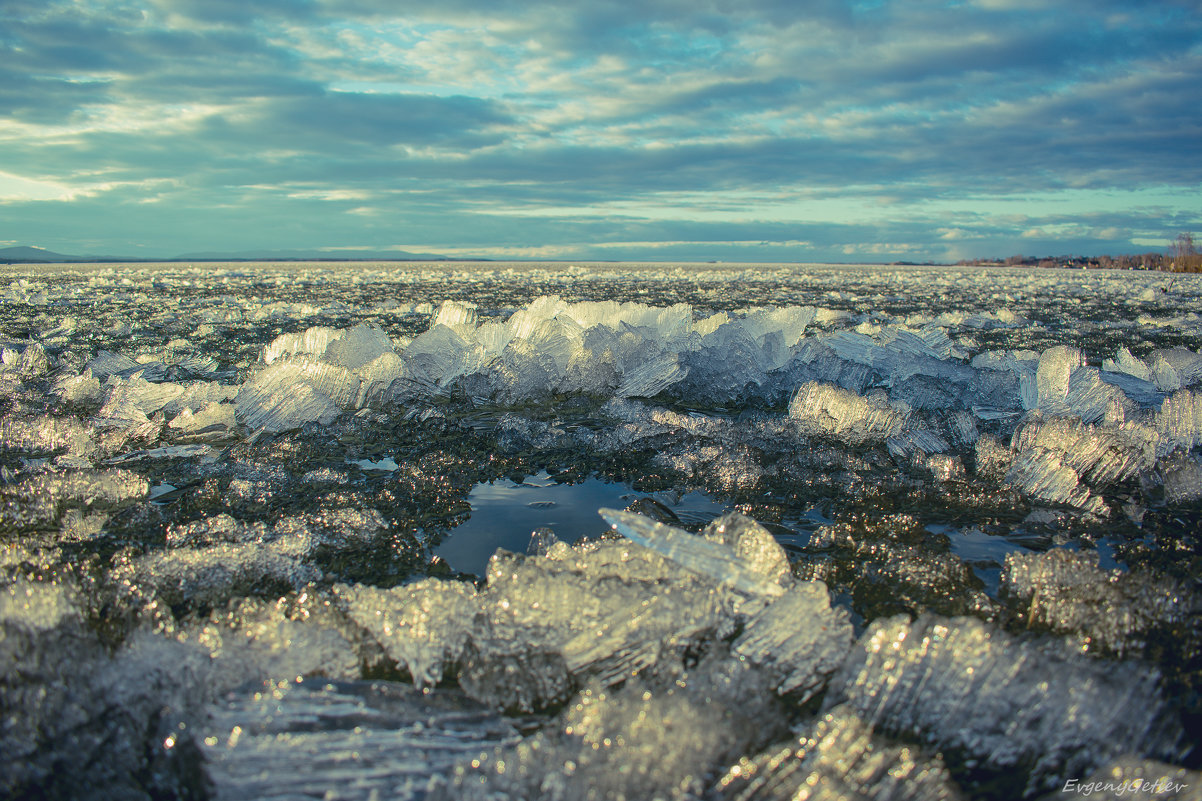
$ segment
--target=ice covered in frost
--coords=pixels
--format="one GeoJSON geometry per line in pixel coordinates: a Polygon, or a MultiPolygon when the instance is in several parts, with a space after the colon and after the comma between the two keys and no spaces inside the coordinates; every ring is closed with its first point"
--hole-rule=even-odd
{"type": "Polygon", "coordinates": [[[901,432],[909,418],[911,409],[905,404],[895,404],[880,395],[866,397],[834,385],[809,382],[800,387],[789,404],[789,414],[803,434],[832,436],[854,443],[882,441],[901,432]]]}
{"type": "Polygon", "coordinates": [[[473,586],[465,583],[426,579],[412,584],[387,590],[363,586],[339,586],[334,589],[351,619],[374,637],[392,660],[406,668],[415,686],[420,688],[437,685],[462,652],[480,609],[473,586]]]}
{"type": "Polygon", "coordinates": [[[0,447],[40,455],[58,452],[84,457],[91,456],[97,447],[92,434],[78,419],[67,417],[42,416],[29,418],[10,417],[0,420],[0,447]]]}
{"type": "Polygon", "coordinates": [[[99,501],[111,503],[147,497],[150,485],[142,475],[125,469],[111,469],[94,469],[72,470],[61,473],[50,472],[28,478],[20,486],[21,490],[57,501],[66,500],[76,500],[89,505],[99,501]]]}
{"type": "Polygon", "coordinates": [[[81,616],[78,602],[74,590],[62,584],[33,581],[22,579],[0,588],[0,623],[33,631],[55,630],[64,620],[78,621],[81,616]]]}
{"type": "Polygon", "coordinates": [[[157,598],[172,604],[218,604],[253,587],[273,586],[281,591],[300,588],[322,578],[322,570],[311,562],[318,548],[355,546],[371,538],[383,524],[377,512],[336,509],[324,515],[285,517],[271,527],[260,521],[244,523],[225,513],[167,529],[167,549],[154,551],[115,566],[112,579],[138,603],[157,598]]]}
{"type": "Polygon", "coordinates": [[[852,632],[845,613],[831,608],[824,584],[792,582],[783,552],[768,532],[744,517],[729,515],[709,526],[704,537],[673,529],[632,514],[609,511],[619,528],[649,542],[651,549],[621,541],[603,541],[570,546],[556,542],[541,556],[526,557],[499,552],[489,565],[486,588],[477,594],[468,584],[430,579],[390,590],[344,587],[336,591],[350,618],[376,638],[390,658],[406,668],[418,685],[435,685],[457,666],[459,682],[472,696],[501,708],[529,711],[563,699],[575,683],[590,680],[613,685],[674,657],[688,646],[734,630],[741,619],[744,633],[733,647],[741,657],[768,670],[779,692],[815,693],[846,652],[852,632]],[[762,599],[751,605],[730,589],[762,599]]]}
{"type": "Polygon", "coordinates": [[[762,684],[754,670],[738,660],[710,658],[693,667],[647,682],[634,679],[618,690],[589,685],[569,703],[556,723],[514,745],[495,749],[456,767],[446,783],[435,786],[430,801],[537,798],[549,801],[586,801],[590,799],[657,798],[684,801],[701,796],[712,776],[743,753],[782,733],[782,720],[771,702],[765,703],[762,684]]]}
{"type": "Polygon", "coordinates": [[[1156,436],[1142,425],[1100,426],[1086,424],[1075,418],[1035,416],[1017,428],[1012,439],[1012,449],[1016,454],[1006,479],[1031,496],[1054,503],[1066,504],[1105,515],[1104,501],[1091,495],[1089,488],[1106,489],[1119,482],[1137,477],[1151,470],[1156,462],[1156,436]]]}
{"type": "Polygon", "coordinates": [[[879,736],[852,711],[844,707],[836,707],[822,716],[795,741],[773,747],[753,757],[743,757],[717,781],[715,797],[724,801],[791,801],[802,798],[812,801],[841,801],[849,798],[882,801],[956,801],[963,797],[951,779],[947,769],[938,756],[928,756],[913,747],[894,744],[879,736]]]}
{"type": "Polygon", "coordinates": [[[1167,446],[1188,449],[1202,445],[1202,392],[1183,389],[1166,398],[1156,418],[1156,427],[1167,446]]]}
{"type": "Polygon", "coordinates": [[[186,775],[197,768],[181,746],[188,735],[185,721],[195,721],[209,693],[221,689],[211,676],[209,655],[194,647],[151,634],[137,635],[113,653],[85,623],[75,600],[79,593],[66,587],[20,582],[0,590],[0,695],[3,699],[4,725],[0,727],[0,794],[10,798],[137,799],[179,797],[194,790],[186,775]]]}
{"type": "Polygon", "coordinates": [[[732,649],[735,653],[765,667],[774,677],[772,682],[779,693],[796,692],[803,703],[824,686],[826,677],[837,668],[850,647],[853,631],[845,608],[831,608],[826,585],[821,582],[798,582],[788,593],[766,605],[746,619],[743,632],[733,644],[732,649]]]}
{"type": "Polygon", "coordinates": [[[1054,409],[1065,403],[1069,391],[1072,373],[1085,364],[1084,354],[1077,348],[1065,346],[1054,346],[1040,354],[1036,369],[1037,406],[1054,409]]]}
{"type": "Polygon", "coordinates": [[[283,334],[264,349],[261,359],[266,366],[237,392],[236,416],[249,430],[276,433],[297,428],[307,423],[330,424],[344,410],[354,410],[383,399],[393,384],[403,377],[404,367],[386,333],[366,324],[347,330],[314,327],[299,334],[283,334]]]}
{"type": "Polygon", "coordinates": [[[1028,775],[1027,792],[1059,788],[1067,778],[1080,776],[1136,746],[1147,757],[1178,758],[1181,733],[1170,706],[1160,696],[1157,671],[1135,661],[1105,662],[1084,655],[1061,640],[1020,639],[976,618],[944,618],[924,614],[915,621],[906,616],[878,619],[869,626],[828,688],[827,709],[844,704],[881,733],[910,733],[932,747],[976,762],[979,770],[1001,773],[1020,771],[1028,775]]]}
{"type": "Polygon", "coordinates": [[[1150,631],[1186,622],[1202,612],[1202,606],[1190,587],[1170,577],[1146,572],[1132,573],[1100,569],[1098,553],[1057,549],[1044,553],[1011,553],[1007,555],[1001,578],[1002,592],[1020,605],[1020,611],[1029,626],[1045,626],[1054,631],[1081,634],[1094,647],[1117,652],[1140,652],[1150,631]]]}

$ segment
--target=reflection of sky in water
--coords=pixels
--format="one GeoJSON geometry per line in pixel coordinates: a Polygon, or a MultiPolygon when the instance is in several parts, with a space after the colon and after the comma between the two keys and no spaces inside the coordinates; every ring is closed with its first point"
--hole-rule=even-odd
{"type": "Polygon", "coordinates": [[[640,497],[651,497],[665,504],[687,525],[700,524],[721,515],[726,508],[700,493],[691,493],[679,498],[667,493],[646,494],[633,491],[629,486],[592,479],[573,484],[558,484],[544,472],[528,477],[521,485],[504,479],[477,485],[468,496],[473,512],[468,520],[454,529],[434,551],[457,570],[482,575],[490,557],[499,548],[525,554],[533,530],[543,527],[552,528],[559,539],[570,543],[587,536],[596,537],[608,527],[596,511],[602,507],[624,508],[640,497]]]}
{"type": "MultiPolygon", "coordinates": [[[[996,598],[999,592],[1001,572],[1008,554],[1014,552],[1028,553],[1033,550],[1044,551],[1046,546],[1027,547],[1033,542],[1023,543],[1016,538],[988,534],[976,526],[962,527],[938,524],[933,524],[926,527],[929,532],[945,534],[950,539],[950,551],[960,558],[986,584],[986,593],[996,598]]],[[[1116,560],[1113,547],[1104,540],[1095,545],[1099,558],[1099,567],[1103,570],[1126,569],[1126,564],[1116,560]]],[[[1076,543],[1065,546],[1071,550],[1080,550],[1076,543]]]]}
{"type": "Polygon", "coordinates": [[[996,598],[999,590],[1001,569],[1005,562],[1006,554],[1013,552],[1028,552],[1030,549],[1003,536],[991,535],[974,526],[962,528],[953,526],[935,524],[927,526],[928,531],[945,534],[949,538],[951,551],[973,570],[974,574],[986,584],[986,593],[996,598]]]}

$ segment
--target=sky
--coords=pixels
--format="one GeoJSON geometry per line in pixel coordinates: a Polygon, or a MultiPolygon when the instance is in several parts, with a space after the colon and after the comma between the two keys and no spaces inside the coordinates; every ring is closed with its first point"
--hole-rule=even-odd
{"type": "Polygon", "coordinates": [[[857,0],[556,0],[0,0],[0,246],[31,245],[71,254],[171,256],[193,252],[293,249],[400,251],[507,260],[937,261],[1027,255],[1163,252],[1178,232],[1202,233],[1202,8],[1196,0],[857,0]]]}

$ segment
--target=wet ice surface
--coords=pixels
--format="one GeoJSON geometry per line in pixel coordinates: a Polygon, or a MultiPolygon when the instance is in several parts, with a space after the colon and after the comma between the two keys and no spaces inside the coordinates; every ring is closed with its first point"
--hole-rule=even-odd
{"type": "Polygon", "coordinates": [[[16,266],[0,294],[0,795],[16,797],[725,799],[1038,797],[1066,786],[1147,779],[1197,787],[1202,691],[1199,577],[1202,573],[1202,281],[1140,273],[754,265],[538,265],[480,264],[16,266]]]}

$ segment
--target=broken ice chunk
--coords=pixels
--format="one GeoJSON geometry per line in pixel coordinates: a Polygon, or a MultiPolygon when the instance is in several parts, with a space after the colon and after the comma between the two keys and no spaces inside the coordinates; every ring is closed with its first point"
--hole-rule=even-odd
{"type": "Polygon", "coordinates": [[[57,627],[64,621],[76,621],[83,620],[74,589],[62,584],[33,581],[21,578],[12,584],[0,588],[0,626],[17,626],[30,631],[48,631],[57,627]]]}
{"type": "Polygon", "coordinates": [[[87,429],[76,419],[69,417],[61,418],[44,416],[32,418],[7,417],[0,420],[0,447],[35,454],[49,454],[60,450],[75,456],[89,456],[96,450],[96,445],[87,429]]]}
{"type": "Polygon", "coordinates": [[[889,401],[880,396],[864,397],[835,385],[810,382],[799,388],[789,405],[789,416],[804,434],[832,435],[853,444],[874,441],[883,441],[901,432],[910,416],[909,405],[889,401]]]}
{"type": "Polygon", "coordinates": [[[676,354],[664,354],[656,358],[645,361],[624,371],[621,384],[615,394],[619,397],[654,397],[670,386],[682,380],[687,374],[689,368],[681,366],[676,354]]]}
{"type": "Polygon", "coordinates": [[[200,548],[181,548],[151,553],[119,566],[112,571],[111,578],[119,586],[126,588],[133,601],[157,599],[172,605],[214,606],[253,589],[275,585],[281,590],[298,589],[321,578],[321,571],[304,561],[316,545],[317,539],[307,529],[275,536],[267,541],[253,541],[235,544],[222,543],[200,548]]]}
{"type": "Polygon", "coordinates": [[[1064,400],[1064,405],[1068,413],[1079,416],[1084,422],[1091,423],[1103,420],[1116,424],[1120,424],[1136,416],[1139,408],[1120,387],[1105,379],[1104,374],[1092,367],[1084,366],[1072,371],[1064,400]]]}
{"type": "Polygon", "coordinates": [[[649,519],[639,515],[619,510],[604,508],[598,512],[615,530],[634,541],[662,554],[692,571],[748,595],[780,596],[786,591],[778,581],[771,580],[747,565],[729,546],[707,540],[682,530],[649,519]]]}
{"type": "Polygon", "coordinates": [[[102,381],[113,375],[136,370],[140,367],[137,362],[127,356],[113,353],[107,350],[100,350],[95,358],[88,362],[87,366],[93,376],[102,381]]]}
{"type": "Polygon", "coordinates": [[[717,797],[723,801],[842,801],[846,799],[870,799],[884,801],[957,801],[961,796],[939,756],[926,757],[911,747],[889,744],[849,708],[840,706],[819,718],[798,741],[768,749],[754,758],[742,758],[716,784],[717,797]]]}
{"type": "Polygon", "coordinates": [[[431,323],[431,328],[441,324],[461,332],[475,328],[478,320],[478,306],[473,303],[462,303],[452,300],[446,300],[440,306],[431,323]]]}
{"type": "Polygon", "coordinates": [[[733,652],[769,669],[778,693],[799,692],[801,704],[810,699],[824,686],[826,678],[837,668],[850,648],[854,634],[846,609],[831,607],[826,585],[821,582],[798,582],[784,595],[750,616],[745,624],[743,633],[732,645],[733,652]]]}
{"type": "Polygon", "coordinates": [[[10,371],[26,378],[43,375],[50,370],[50,360],[43,346],[37,341],[25,347],[19,354],[14,348],[5,347],[0,352],[0,371],[10,371]]]}
{"type": "Polygon", "coordinates": [[[301,676],[321,676],[333,679],[359,678],[360,656],[350,641],[339,629],[345,627],[345,621],[338,620],[330,610],[327,600],[308,592],[297,595],[273,600],[246,598],[236,600],[198,625],[194,622],[175,631],[175,638],[181,642],[198,644],[210,653],[214,668],[226,677],[221,684],[237,686],[270,679],[292,681],[301,676]]]}
{"type": "Polygon", "coordinates": [[[441,681],[448,666],[456,662],[460,657],[480,607],[474,587],[466,583],[426,579],[406,586],[384,590],[362,585],[334,587],[335,594],[344,604],[347,615],[376,639],[391,658],[408,669],[416,687],[430,687],[441,681]]]}
{"type": "Polygon", "coordinates": [[[55,381],[53,392],[64,401],[68,403],[79,404],[98,402],[102,400],[103,394],[99,380],[94,377],[90,370],[85,369],[83,374],[62,376],[55,381]]]}
{"type": "Polygon", "coordinates": [[[1185,503],[1202,499],[1202,463],[1179,453],[1172,456],[1159,464],[1159,471],[1164,488],[1165,501],[1170,504],[1185,503]]]}
{"type": "Polygon", "coordinates": [[[186,408],[168,422],[168,427],[182,435],[193,436],[204,434],[223,434],[236,428],[235,405],[227,403],[208,403],[195,412],[190,408],[186,408]]]}
{"type": "Polygon", "coordinates": [[[1006,482],[1028,496],[1051,503],[1067,505],[1103,517],[1108,516],[1109,510],[1102,498],[1092,495],[1087,487],[1082,486],[1079,475],[1071,466],[1064,464],[1063,457],[1056,452],[1040,448],[1035,448],[1018,454],[1006,475],[1006,482]]]}
{"type": "Polygon", "coordinates": [[[1202,392],[1181,389],[1166,399],[1156,417],[1156,427],[1168,446],[1188,449],[1202,444],[1202,392]]]}
{"type": "Polygon", "coordinates": [[[381,356],[388,354],[395,354],[392,343],[386,332],[376,326],[360,324],[330,341],[321,357],[321,361],[350,370],[358,370],[370,364],[381,356]]]}
{"type": "Polygon", "coordinates": [[[1119,347],[1114,360],[1107,359],[1103,360],[1103,370],[1114,373],[1122,373],[1149,383],[1152,381],[1152,374],[1147,364],[1135,356],[1125,347],[1119,347]]]}
{"type": "Polygon", "coordinates": [[[1202,382],[1202,355],[1183,348],[1160,349],[1151,355],[1149,361],[1152,379],[1158,388],[1166,392],[1172,392],[1202,382]]]}
{"type": "Polygon", "coordinates": [[[1001,592],[1023,605],[1021,612],[1029,625],[1044,625],[1057,632],[1082,634],[1096,647],[1121,653],[1142,649],[1147,635],[1152,629],[1182,622],[1200,613],[1199,601],[1188,587],[1166,576],[1155,576],[1146,572],[1134,573],[1101,570],[1097,553],[1057,549],[1044,553],[1009,553],[1001,577],[1001,592]]]}
{"type": "Polygon", "coordinates": [[[341,410],[330,398],[314,389],[307,383],[293,383],[286,380],[277,381],[278,375],[273,375],[270,382],[249,382],[240,390],[235,406],[235,414],[247,428],[253,431],[261,430],[276,433],[298,428],[306,423],[315,422],[325,425],[332,423],[338,416],[341,410]]]}
{"type": "Polygon", "coordinates": [[[584,801],[588,799],[659,799],[679,801],[701,797],[710,775],[748,750],[760,747],[766,738],[776,736],[781,726],[769,707],[757,700],[763,697],[752,670],[744,664],[730,659],[717,667],[704,663],[662,689],[634,679],[619,690],[590,686],[568,703],[559,725],[546,728],[514,746],[495,749],[457,767],[445,785],[437,783],[428,797],[432,801],[496,801],[500,799],[539,799],[543,801],[584,801]]]}
{"type": "Polygon", "coordinates": [[[1072,649],[1065,641],[1053,639],[1019,639],[975,618],[942,618],[926,614],[914,621],[905,615],[873,621],[828,687],[827,709],[844,703],[878,731],[917,738],[968,763],[976,762],[978,771],[1001,776],[1019,771],[1024,795],[1054,788],[1133,748],[1142,755],[1174,759],[1180,756],[1181,731],[1174,710],[1158,694],[1158,672],[1141,663],[1100,661],[1072,649]]]}
{"type": "Polygon", "coordinates": [[[46,473],[28,478],[20,485],[21,489],[32,494],[60,501],[68,499],[80,501],[88,505],[100,501],[113,503],[146,497],[149,492],[149,483],[142,475],[123,469],[83,469],[59,473],[46,473]]]}
{"type": "Polygon", "coordinates": [[[728,512],[706,526],[701,534],[707,539],[733,548],[736,556],[753,571],[773,581],[786,586],[790,584],[792,572],[786,553],[770,532],[754,520],[736,512],[728,512]]]}
{"type": "Polygon", "coordinates": [[[337,329],[326,327],[311,327],[302,332],[280,335],[264,348],[261,356],[263,363],[270,365],[277,360],[286,356],[306,355],[319,356],[324,352],[332,341],[340,336],[341,332],[337,329]]]}
{"type": "Polygon", "coordinates": [[[666,652],[686,645],[722,628],[728,613],[721,599],[715,593],[681,588],[664,588],[653,594],[647,594],[640,604],[629,604],[607,616],[596,626],[582,632],[564,644],[562,649],[564,664],[572,674],[590,673],[606,686],[619,683],[660,661],[666,652]]]}
{"type": "Polygon", "coordinates": [[[1040,355],[1036,372],[1036,379],[1039,407],[1053,407],[1064,402],[1068,392],[1071,375],[1074,370],[1085,364],[1084,354],[1078,349],[1066,346],[1055,346],[1046,350],[1040,355]]]}
{"type": "Polygon", "coordinates": [[[1137,476],[1153,467],[1155,461],[1154,434],[1143,427],[1131,426],[1120,427],[1087,425],[1075,419],[1059,417],[1051,418],[1034,417],[1018,427],[1012,438],[1012,449],[1019,455],[1042,450],[1052,452],[1065,464],[1093,484],[1102,487],[1137,476]]]}

